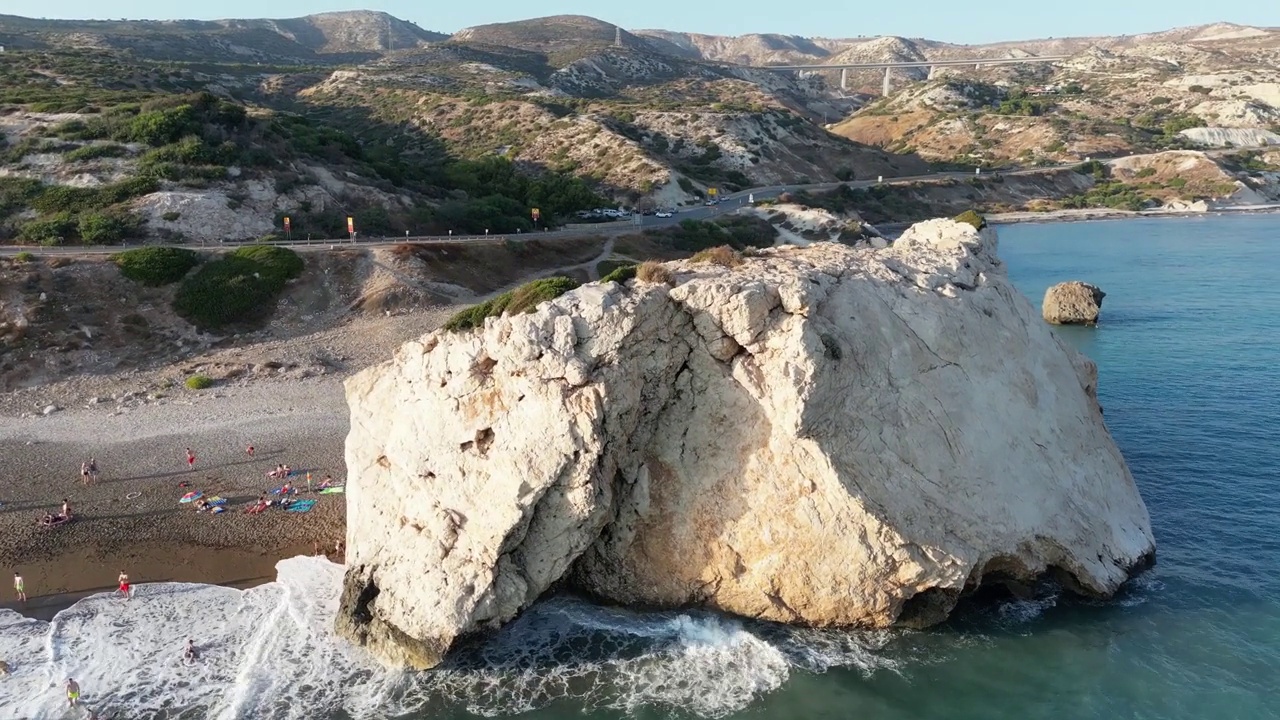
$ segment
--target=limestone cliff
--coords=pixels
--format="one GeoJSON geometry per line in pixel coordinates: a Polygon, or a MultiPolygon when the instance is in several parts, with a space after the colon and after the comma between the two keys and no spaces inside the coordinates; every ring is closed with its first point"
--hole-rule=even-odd
{"type": "Polygon", "coordinates": [[[561,581],[610,601],[665,606],[701,605],[757,618],[824,626],[925,624],[945,618],[959,596],[982,582],[1027,580],[1048,571],[1079,592],[1108,596],[1155,553],[1148,514],[1121,455],[1108,434],[1095,398],[1096,366],[1060,342],[1005,276],[993,233],[948,220],[915,225],[889,249],[856,249],[829,243],[766,250],[733,268],[684,262],[670,264],[673,284],[586,285],[525,315],[493,319],[473,334],[434,333],[403,346],[392,360],[348,380],[348,566],[338,629],[390,661],[429,668],[461,637],[508,621],[561,581]]]}

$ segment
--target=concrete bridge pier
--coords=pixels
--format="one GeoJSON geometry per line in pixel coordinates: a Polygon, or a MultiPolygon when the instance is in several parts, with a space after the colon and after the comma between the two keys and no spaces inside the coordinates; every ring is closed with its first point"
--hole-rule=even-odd
{"type": "Polygon", "coordinates": [[[891,68],[886,66],[882,89],[882,96],[888,97],[891,93],[891,68]]]}
{"type": "Polygon", "coordinates": [[[842,91],[847,91],[847,79],[848,69],[842,67],[840,77],[840,87],[842,91]]]}

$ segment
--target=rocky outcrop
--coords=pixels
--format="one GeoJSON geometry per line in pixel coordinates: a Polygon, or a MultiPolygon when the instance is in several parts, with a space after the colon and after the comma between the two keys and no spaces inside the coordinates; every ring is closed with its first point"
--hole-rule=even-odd
{"type": "Polygon", "coordinates": [[[912,227],[889,249],[857,249],[830,243],[765,250],[733,267],[685,262],[670,264],[672,284],[585,285],[524,315],[488,319],[483,329],[465,334],[434,333],[404,345],[391,361],[349,378],[347,571],[337,629],[392,662],[430,668],[463,636],[503,624],[560,583],[611,601],[656,606],[698,605],[757,618],[819,626],[923,625],[943,619],[961,595],[989,582],[1018,583],[1049,573],[1079,592],[1107,597],[1154,554],[1148,513],[1095,402],[1096,366],[1058,340],[1005,276],[992,231],[940,219],[912,227]]]}
{"type": "Polygon", "coordinates": [[[1102,302],[1106,293],[1094,285],[1078,281],[1071,281],[1054,285],[1046,291],[1042,305],[1042,314],[1045,321],[1054,324],[1078,324],[1095,325],[1099,318],[1102,302]]]}

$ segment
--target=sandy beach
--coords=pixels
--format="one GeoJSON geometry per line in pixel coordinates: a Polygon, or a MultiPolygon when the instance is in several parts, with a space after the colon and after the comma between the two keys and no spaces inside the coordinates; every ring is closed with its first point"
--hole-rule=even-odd
{"type": "MultiPolygon", "coordinates": [[[[273,508],[255,516],[243,512],[246,506],[278,484],[265,476],[281,462],[300,472],[296,480],[305,488],[305,473],[310,472],[316,486],[326,474],[344,483],[343,445],[348,418],[339,378],[331,377],[259,387],[230,388],[214,397],[122,410],[111,405],[68,409],[51,415],[0,419],[0,455],[5,459],[0,477],[0,564],[24,575],[33,607],[49,603],[47,596],[112,588],[117,572],[127,571],[136,583],[176,580],[242,585],[274,578],[273,564],[280,558],[311,552],[316,542],[331,551],[344,533],[345,503],[342,494],[302,493],[299,498],[317,500],[311,512],[295,513],[273,508]],[[178,499],[192,489],[227,498],[227,513],[200,513],[178,499]],[[69,501],[76,519],[60,527],[42,527],[35,522],[45,511],[58,512],[63,497],[69,501]],[[95,457],[101,474],[97,484],[85,486],[79,476],[80,462],[95,457]],[[197,458],[194,470],[186,470],[185,448],[191,447],[197,458]],[[252,458],[245,451],[251,442],[256,449],[252,458]]],[[[5,601],[14,600],[6,580],[5,601]]]]}
{"type": "Polygon", "coordinates": [[[170,581],[199,582],[246,587],[275,579],[275,563],[284,558],[313,553],[317,543],[333,560],[335,542],[345,538],[345,495],[304,492],[307,471],[317,486],[326,475],[345,484],[344,444],[349,421],[342,381],[353,373],[391,356],[397,346],[440,325],[448,309],[428,309],[396,316],[357,319],[318,333],[210,351],[179,363],[102,375],[81,375],[0,395],[0,601],[0,605],[45,619],[85,594],[114,590],[117,573],[126,571],[135,584],[170,581]],[[243,511],[262,494],[282,484],[265,476],[281,462],[298,472],[299,498],[317,501],[306,514],[273,508],[253,516],[243,511]],[[216,366],[246,367],[246,372],[203,391],[188,390],[180,383],[193,365],[216,366]],[[228,499],[226,513],[201,513],[178,500],[192,489],[228,499]],[[76,519],[57,528],[37,525],[44,512],[58,513],[65,497],[76,519]],[[19,608],[10,581],[14,571],[23,573],[30,602],[19,608]],[[79,467],[92,456],[101,472],[98,484],[84,486],[79,467]],[[343,360],[320,369],[306,361],[319,347],[343,360]],[[186,468],[185,451],[189,446],[198,458],[193,471],[186,468]]]}

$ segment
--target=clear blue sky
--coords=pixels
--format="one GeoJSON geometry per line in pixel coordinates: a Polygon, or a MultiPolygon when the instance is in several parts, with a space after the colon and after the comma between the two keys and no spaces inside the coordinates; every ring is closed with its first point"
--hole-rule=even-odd
{"type": "Polygon", "coordinates": [[[293,17],[322,11],[356,9],[382,10],[432,30],[451,32],[472,25],[556,14],[586,14],[629,28],[658,28],[715,34],[765,32],[830,37],[855,37],[859,35],[898,35],[964,43],[1101,34],[1132,34],[1221,21],[1268,27],[1280,26],[1280,2],[1251,0],[1068,0],[1052,2],[1041,0],[904,0],[878,1],[830,0],[824,3],[795,4],[780,0],[729,0],[702,2],[686,0],[648,0],[608,3],[597,0],[487,0],[462,2],[406,0],[330,0],[227,0],[196,4],[158,0],[2,0],[0,13],[53,18],[124,18],[137,19],[293,17]]]}

